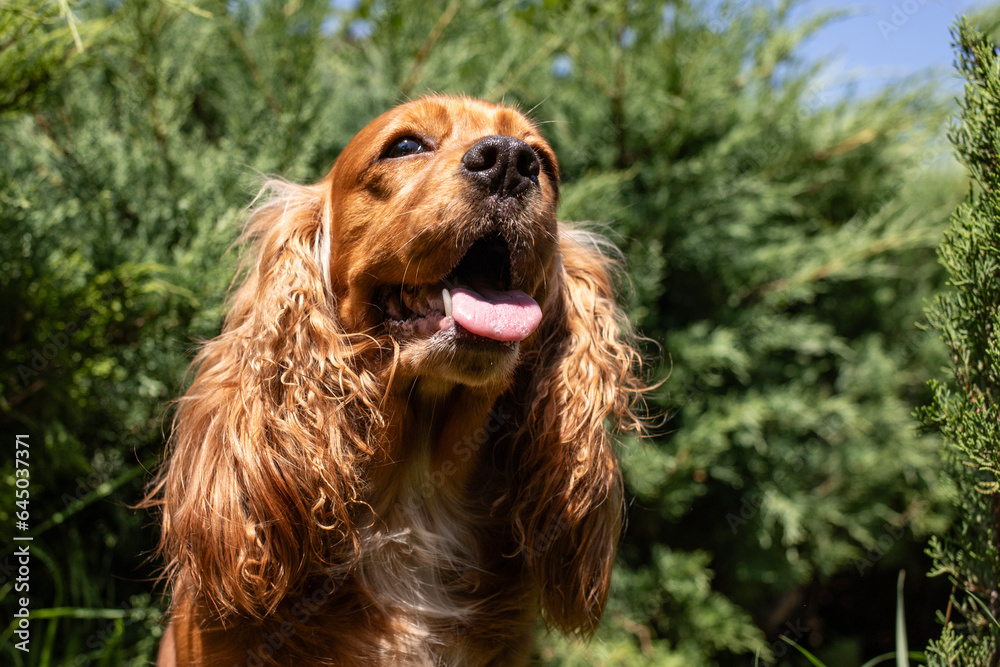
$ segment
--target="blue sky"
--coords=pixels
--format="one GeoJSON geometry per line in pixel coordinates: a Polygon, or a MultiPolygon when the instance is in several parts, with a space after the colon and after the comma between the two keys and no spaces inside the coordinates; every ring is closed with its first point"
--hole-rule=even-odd
{"type": "Polygon", "coordinates": [[[823,11],[846,10],[851,12],[851,16],[830,23],[804,44],[800,53],[808,59],[827,57],[830,61],[821,86],[835,96],[848,91],[853,84],[857,93],[863,94],[876,91],[888,83],[923,73],[932,73],[945,86],[957,93],[961,88],[961,81],[953,74],[949,27],[958,14],[967,13],[983,4],[982,0],[804,0],[794,16],[804,16],[823,11]]]}

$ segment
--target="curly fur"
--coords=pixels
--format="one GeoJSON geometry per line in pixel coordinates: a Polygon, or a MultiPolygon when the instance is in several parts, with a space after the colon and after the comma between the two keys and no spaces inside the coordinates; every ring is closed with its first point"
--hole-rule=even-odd
{"type": "Polygon", "coordinates": [[[607,428],[640,429],[635,407],[643,391],[627,324],[615,302],[610,261],[599,238],[555,221],[559,174],[554,155],[529,121],[512,109],[461,98],[434,97],[401,105],[370,124],[347,147],[325,180],[309,187],[271,180],[259,196],[243,239],[250,251],[220,336],[206,343],[192,365],[196,377],[177,408],[166,460],[145,501],[162,512],[161,551],[173,592],[172,620],[160,653],[160,665],[440,665],[525,664],[537,614],[564,632],[588,635],[597,627],[606,601],[622,515],[622,482],[607,428]],[[543,308],[540,328],[521,342],[467,354],[462,341],[445,344],[394,334],[382,324],[378,297],[384,285],[433,283],[449,271],[492,218],[511,251],[512,273],[543,308]],[[471,145],[492,134],[525,139],[547,167],[525,194],[488,204],[455,168],[471,145]],[[426,137],[433,154],[395,161],[380,158],[399,135],[426,137]]]}

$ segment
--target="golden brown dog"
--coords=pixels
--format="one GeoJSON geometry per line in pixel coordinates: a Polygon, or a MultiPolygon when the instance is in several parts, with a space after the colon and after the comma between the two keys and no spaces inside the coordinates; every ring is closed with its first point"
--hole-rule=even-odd
{"type": "Polygon", "coordinates": [[[255,207],[245,235],[252,250],[221,334],[205,345],[195,362],[196,375],[177,412],[167,458],[148,499],[162,510],[162,549],[173,591],[171,622],[161,648],[160,665],[517,665],[527,663],[537,616],[564,632],[588,634],[598,625],[607,596],[623,508],[620,475],[605,426],[638,428],[633,408],[642,388],[634,373],[639,359],[627,340],[598,238],[556,222],[560,170],[552,150],[531,122],[511,108],[463,98],[429,97],[394,107],[359,132],[318,185],[269,182],[255,207]]]}

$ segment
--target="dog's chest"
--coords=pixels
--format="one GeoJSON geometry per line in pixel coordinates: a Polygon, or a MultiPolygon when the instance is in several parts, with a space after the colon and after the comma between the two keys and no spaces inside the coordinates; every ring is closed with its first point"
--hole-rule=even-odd
{"type": "Polygon", "coordinates": [[[362,539],[364,548],[358,570],[359,577],[388,620],[392,636],[386,638],[385,650],[392,653],[392,658],[405,665],[472,665],[477,663],[465,652],[467,628],[491,605],[488,568],[484,562],[482,539],[485,516],[434,482],[435,478],[426,460],[412,461],[393,497],[378,501],[379,517],[371,523],[362,539]]]}

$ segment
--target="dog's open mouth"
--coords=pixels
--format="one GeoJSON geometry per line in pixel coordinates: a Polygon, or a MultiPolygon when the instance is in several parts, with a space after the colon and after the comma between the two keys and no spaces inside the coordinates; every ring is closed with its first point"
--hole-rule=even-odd
{"type": "Polygon", "coordinates": [[[393,335],[403,337],[425,337],[454,329],[457,334],[508,343],[524,340],[536,329],[541,319],[541,308],[531,297],[522,291],[511,289],[511,255],[507,242],[501,236],[487,236],[475,242],[443,281],[426,285],[398,285],[385,290],[380,300],[387,331],[393,335]]]}

